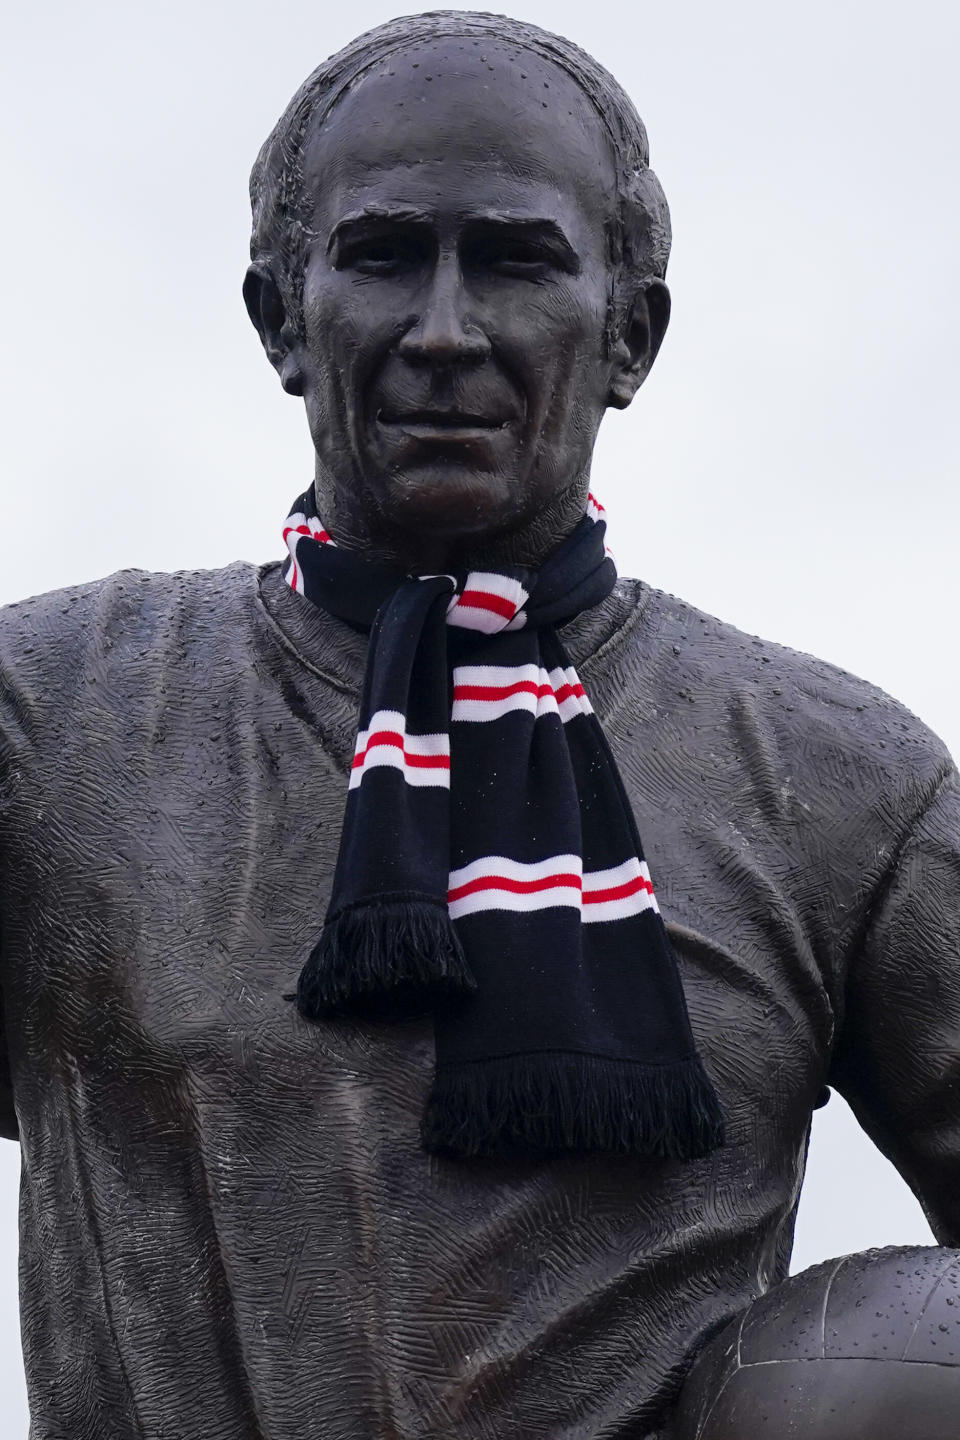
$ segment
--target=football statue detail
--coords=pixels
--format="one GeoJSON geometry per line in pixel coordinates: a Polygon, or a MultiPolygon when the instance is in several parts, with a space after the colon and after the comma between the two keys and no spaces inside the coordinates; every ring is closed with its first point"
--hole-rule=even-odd
{"type": "Polygon", "coordinates": [[[960,1251],[934,1247],[879,1249],[823,1263],[789,1280],[753,1303],[708,1344],[694,1365],[663,1440],[875,1440],[960,1440],[960,1251]]]}

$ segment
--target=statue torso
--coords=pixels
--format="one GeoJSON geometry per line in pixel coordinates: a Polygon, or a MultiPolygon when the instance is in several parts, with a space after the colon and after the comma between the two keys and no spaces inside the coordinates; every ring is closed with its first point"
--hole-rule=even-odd
{"type": "Polygon", "coordinates": [[[3,973],[7,1034],[24,1157],[21,1221],[23,1331],[35,1440],[193,1436],[295,1440],[384,1436],[476,1440],[645,1435],[698,1338],[786,1272],[811,1110],[826,1083],[842,1010],[845,969],[915,794],[943,758],[929,734],[884,696],[814,660],[762,644],[636,582],[622,582],[608,602],[565,629],[564,640],[610,739],[634,807],[679,962],[696,1037],[727,1114],[728,1146],[694,1165],[596,1156],[455,1164],[425,1155],[416,1134],[434,1055],[428,1015],[399,1024],[306,1023],[287,999],[325,911],[343,812],[365,641],[283,586],[277,568],[169,576],[128,575],[8,609],[0,626],[0,830],[3,973]],[[901,747],[879,743],[904,724],[901,747]]]}

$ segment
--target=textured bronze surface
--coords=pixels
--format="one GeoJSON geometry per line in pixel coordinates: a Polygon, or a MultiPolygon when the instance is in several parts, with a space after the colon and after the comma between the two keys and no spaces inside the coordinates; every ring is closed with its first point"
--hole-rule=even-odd
{"type": "Polygon", "coordinates": [[[323,1440],[426,1436],[457,1440],[644,1436],[675,1392],[691,1347],[785,1274],[812,1106],[825,1082],[835,1083],[920,1195],[942,1242],[960,1243],[956,1046],[960,1020],[960,874],[957,778],[941,745],[895,701],[826,665],[752,638],[632,580],[564,635],[611,740],[634,806],[682,969],[694,1030],[729,1120],[728,1148],[695,1165],[594,1157],[456,1165],[427,1157],[416,1133],[432,1062],[431,1023],[309,1025],[286,1000],[323,914],[339,836],[364,640],[284,587],[276,566],[224,570],[162,577],[134,573],[9,607],[0,614],[0,898],[7,1033],[23,1150],[21,1257],[23,1328],[34,1440],[323,1440]]]}

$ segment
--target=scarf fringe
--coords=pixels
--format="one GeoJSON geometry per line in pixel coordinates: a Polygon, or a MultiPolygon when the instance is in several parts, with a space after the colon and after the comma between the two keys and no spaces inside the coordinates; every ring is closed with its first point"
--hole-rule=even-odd
{"type": "Polygon", "coordinates": [[[379,1010],[398,1011],[424,1005],[444,995],[471,993],[477,988],[460,942],[453,929],[445,902],[413,901],[375,901],[350,907],[328,920],[298,979],[297,1008],[306,1018],[317,1019],[352,1011],[379,1010]]]}
{"type": "Polygon", "coordinates": [[[700,1158],[723,1143],[723,1118],[716,1095],[697,1055],[668,1065],[647,1065],[576,1053],[530,1054],[467,1062],[439,1070],[420,1130],[425,1148],[436,1153],[461,1156],[506,1154],[525,1147],[546,1150],[601,1150],[684,1160],[700,1158]]]}

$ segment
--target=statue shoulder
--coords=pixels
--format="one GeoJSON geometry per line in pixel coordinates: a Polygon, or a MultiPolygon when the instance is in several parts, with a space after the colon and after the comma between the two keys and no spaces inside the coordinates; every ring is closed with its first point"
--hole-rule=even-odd
{"type": "Polygon", "coordinates": [[[943,741],[903,704],[876,685],[825,660],[741,630],[673,596],[650,588],[645,591],[641,623],[632,637],[660,695],[697,748],[723,746],[744,752],[753,763],[772,766],[788,775],[817,774],[832,787],[855,786],[869,774],[878,786],[912,776],[922,789],[950,771],[953,762],[943,741]]]}
{"type": "Polygon", "coordinates": [[[147,642],[171,624],[173,615],[197,611],[224,612],[254,595],[257,567],[242,561],[220,569],[161,572],[127,569],[93,581],[45,592],[0,607],[0,664],[31,660],[30,668],[41,666],[68,667],[92,647],[107,652],[119,643],[128,647],[140,641],[147,642]]]}
{"type": "Polygon", "coordinates": [[[11,716],[39,718],[48,707],[63,709],[80,683],[122,687],[124,678],[162,651],[182,650],[201,644],[219,627],[227,627],[243,607],[255,605],[257,568],[241,562],[220,569],[162,573],[128,569],[97,580],[40,594],[0,607],[0,724],[11,716]]]}

